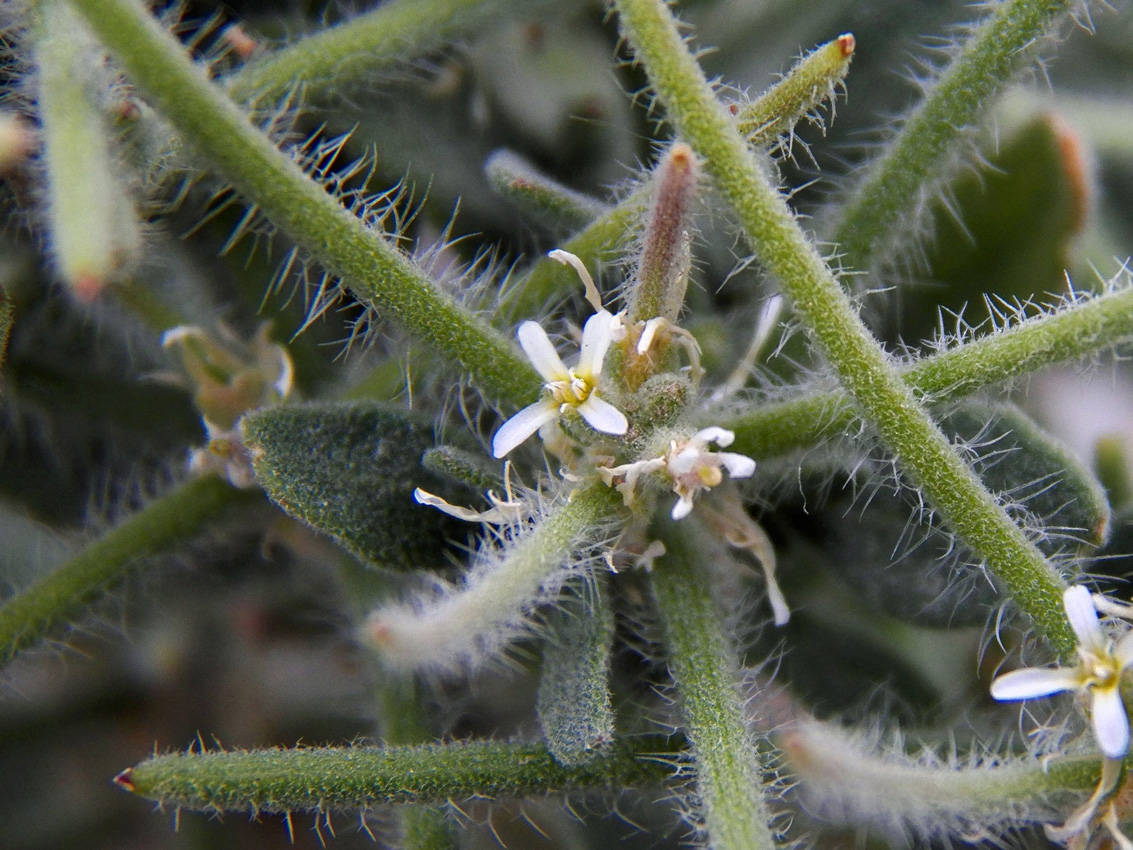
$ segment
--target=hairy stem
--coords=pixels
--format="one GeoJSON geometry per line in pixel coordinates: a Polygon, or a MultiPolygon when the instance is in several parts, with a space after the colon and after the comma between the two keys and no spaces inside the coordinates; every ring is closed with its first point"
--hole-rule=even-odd
{"type": "MultiPolygon", "coordinates": [[[[1125,289],[1078,302],[1055,313],[1024,321],[1017,325],[917,361],[906,368],[902,376],[919,395],[934,403],[950,401],[988,386],[1022,376],[1051,365],[1074,361],[1097,353],[1133,337],[1133,289],[1125,289]]],[[[848,393],[838,390],[777,403],[761,404],[722,420],[718,414],[704,413],[705,424],[719,424],[737,433],[734,450],[757,457],[770,457],[813,446],[826,439],[852,431],[858,415],[848,393]]]]}
{"type": "Polygon", "coordinates": [[[474,797],[510,797],[560,793],[597,788],[616,792],[628,787],[661,785],[674,774],[671,762],[681,741],[667,738],[639,738],[615,745],[582,765],[564,766],[542,745],[482,741],[401,747],[363,747],[195,753],[157,756],[118,774],[117,785],[138,795],[172,807],[210,812],[251,811],[274,813],[297,811],[355,810],[387,804],[438,804],[474,797]]]}
{"type": "Polygon", "coordinates": [[[463,366],[487,394],[522,406],[540,393],[541,380],[515,346],[436,287],[418,268],[303,172],[299,164],[277,149],[219,89],[191,61],[179,44],[136,0],[71,0],[106,46],[112,50],[131,78],[185,139],[271,221],[327,269],[344,280],[357,297],[463,366]]]}
{"type": "Polygon", "coordinates": [[[773,187],[766,170],[744,143],[682,39],[668,6],[661,0],[617,0],[622,26],[678,132],[694,147],[737,214],[755,252],[778,281],[865,417],[895,454],[902,469],[933,506],[981,559],[1061,656],[1072,653],[1077,643],[1060,605],[1062,578],[984,487],[929,416],[893,363],[868,332],[832,273],[799,226],[782,195],[773,187]]]}
{"type": "Polygon", "coordinates": [[[900,233],[907,233],[923,210],[928,196],[955,157],[961,137],[972,128],[1018,71],[1034,58],[1033,47],[1061,13],[1071,7],[1071,0],[1006,0],[983,22],[913,113],[881,157],[870,166],[866,177],[841,212],[832,237],[847,268],[868,270],[879,252],[894,245],[900,233]]]}
{"type": "Polygon", "coordinates": [[[501,553],[488,557],[485,564],[469,572],[459,588],[416,606],[395,605],[379,608],[369,618],[363,632],[391,666],[407,669],[422,667],[451,667],[462,663],[479,662],[523,633],[527,625],[526,617],[550,581],[559,584],[565,573],[556,578],[556,572],[618,515],[622,501],[613,489],[599,483],[575,490],[569,501],[550,510],[541,520],[501,553]]]}
{"type": "Polygon", "coordinates": [[[0,661],[10,660],[17,652],[40,640],[55,627],[77,616],[90,601],[122,578],[145,557],[157,554],[184,542],[200,531],[224,510],[260,497],[258,493],[236,490],[218,478],[209,476],[190,480],[127,519],[41,579],[0,605],[0,661]]]}
{"type": "Polygon", "coordinates": [[[365,82],[431,49],[442,46],[479,24],[494,22],[517,4],[494,0],[400,0],[382,4],[371,11],[297,41],[253,61],[226,79],[228,93],[237,103],[250,104],[288,97],[299,87],[306,96],[317,98],[351,85],[365,82]]]}
{"type": "Polygon", "coordinates": [[[721,614],[709,591],[710,583],[698,564],[712,552],[702,539],[706,537],[690,518],[681,523],[665,521],[659,530],[667,551],[652,573],[654,591],[663,623],[669,655],[669,667],[685,719],[695,767],[696,792],[710,847],[714,850],[769,850],[775,846],[760,788],[761,780],[756,752],[746,730],[735,651],[724,630],[721,614]]]}

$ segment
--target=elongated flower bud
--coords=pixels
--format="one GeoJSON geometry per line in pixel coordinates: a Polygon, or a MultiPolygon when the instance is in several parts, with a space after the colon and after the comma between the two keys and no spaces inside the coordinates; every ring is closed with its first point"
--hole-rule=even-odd
{"type": "Polygon", "coordinates": [[[643,321],[659,317],[675,323],[682,307],[691,266],[690,243],[690,211],[700,169],[691,149],[687,144],[679,143],[673,146],[658,166],[656,193],[637,271],[629,295],[629,316],[632,321],[643,321]]]}

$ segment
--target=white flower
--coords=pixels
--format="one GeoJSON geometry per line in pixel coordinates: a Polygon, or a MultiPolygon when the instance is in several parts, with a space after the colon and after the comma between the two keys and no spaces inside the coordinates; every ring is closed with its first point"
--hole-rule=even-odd
{"type": "Polygon", "coordinates": [[[502,458],[538,430],[571,408],[575,408],[585,421],[598,432],[622,436],[628,429],[628,421],[622,412],[599,397],[596,391],[604,359],[618,324],[614,316],[607,311],[599,310],[585,323],[578,364],[570,370],[564,365],[542,327],[536,322],[528,321],[521,324],[517,335],[521,346],[535,368],[544,378],[546,394],[543,399],[521,410],[502,425],[493,438],[493,453],[496,458],[502,458]]]}
{"type": "Polygon", "coordinates": [[[1082,586],[1072,586],[1064,592],[1063,603],[1071,626],[1079,640],[1079,664],[1072,668],[1027,668],[1010,672],[996,678],[991,687],[991,695],[998,700],[1010,701],[1042,697],[1069,690],[1089,692],[1091,700],[1091,718],[1095,737],[1103,754],[1108,758],[1121,759],[1127,754],[1130,738],[1129,721],[1120,691],[1120,681],[1123,671],[1133,664],[1133,631],[1128,632],[1115,644],[1104,636],[1089,590],[1082,586]]]}
{"type": "Polygon", "coordinates": [[[672,440],[667,453],[660,457],[614,467],[603,467],[598,470],[609,485],[618,476],[624,481],[616,486],[629,505],[638,480],[644,475],[664,469],[678,498],[671,512],[672,519],[679,520],[687,516],[693,508],[693,499],[696,493],[718,486],[723,481],[723,470],[727,470],[731,478],[747,478],[753,474],[756,464],[752,458],[737,453],[710,451],[708,447],[712,443],[722,447],[730,446],[734,439],[734,432],[714,426],[701,430],[687,440],[672,440]]]}
{"type": "Polygon", "coordinates": [[[232,486],[242,489],[251,489],[258,486],[252,462],[252,455],[244,444],[239,428],[224,428],[204,417],[203,422],[207,432],[208,441],[206,447],[190,450],[189,469],[193,475],[217,474],[226,479],[232,486]]]}

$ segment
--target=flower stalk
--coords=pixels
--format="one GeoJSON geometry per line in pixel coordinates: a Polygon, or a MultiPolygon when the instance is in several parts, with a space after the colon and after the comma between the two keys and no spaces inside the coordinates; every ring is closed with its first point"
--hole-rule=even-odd
{"type": "Polygon", "coordinates": [[[660,522],[657,526],[666,551],[652,570],[653,587],[666,638],[670,671],[687,726],[687,734],[694,759],[695,791],[708,844],[714,850],[770,850],[776,846],[762,794],[758,755],[746,729],[735,650],[724,631],[721,617],[699,563],[707,550],[702,531],[691,523],[660,522]]]}
{"type": "Polygon", "coordinates": [[[628,787],[659,786],[672,777],[673,769],[666,761],[679,753],[680,739],[642,738],[616,745],[584,763],[564,766],[542,745],[484,741],[398,747],[364,747],[188,753],[156,756],[120,773],[114,781],[125,790],[170,807],[215,813],[258,811],[266,814],[302,811],[357,811],[380,805],[415,804],[441,804],[474,797],[510,797],[560,793],[585,789],[619,791],[628,787]]]}

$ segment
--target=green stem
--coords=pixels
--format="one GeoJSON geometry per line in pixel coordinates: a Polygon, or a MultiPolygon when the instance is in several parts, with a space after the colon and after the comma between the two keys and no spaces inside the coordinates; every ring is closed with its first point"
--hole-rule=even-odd
{"type": "Polygon", "coordinates": [[[621,24],[680,135],[694,147],[737,214],[756,253],[781,286],[867,420],[895,454],[906,475],[995,576],[1061,656],[1072,654],[1077,642],[1061,607],[1062,578],[985,488],[934,423],[879,344],[873,339],[813,244],[805,236],[784,199],[738,133],[680,35],[668,6],[661,0],[617,0],[621,24]]]}
{"type": "Polygon", "coordinates": [[[574,490],[569,501],[550,510],[539,522],[498,555],[499,562],[468,572],[464,585],[425,604],[387,606],[372,613],[363,632],[391,666],[409,670],[418,667],[449,668],[465,663],[476,663],[525,631],[527,614],[556,572],[562,570],[599,529],[610,526],[622,509],[622,499],[612,488],[596,483],[574,490]]]}
{"type": "Polygon", "coordinates": [[[908,232],[925,208],[925,201],[954,160],[959,141],[991,106],[996,96],[1033,57],[1033,48],[1059,15],[1072,5],[1071,0],[1006,0],[980,25],[958,56],[936,82],[926,99],[917,107],[881,157],[870,166],[866,176],[840,214],[833,236],[845,268],[870,269],[876,255],[893,246],[899,234],[908,232]]]}
{"type": "Polygon", "coordinates": [[[613,746],[582,765],[562,766],[543,745],[483,741],[402,747],[362,747],[175,754],[154,757],[119,774],[115,781],[126,790],[171,807],[211,812],[250,811],[269,813],[363,809],[378,805],[414,803],[437,804],[475,797],[511,797],[561,793],[589,789],[619,792],[628,787],[661,785],[673,775],[672,761],[678,754],[679,739],[639,738],[613,746]]]}
{"type": "MultiPolygon", "coordinates": [[[[380,708],[380,731],[387,744],[408,745],[426,743],[432,738],[426,722],[426,706],[413,677],[390,677],[379,674],[377,685],[380,708]]],[[[401,847],[405,850],[455,850],[457,845],[451,823],[442,806],[406,806],[398,810],[397,814],[402,838],[401,847]]]]}
{"type": "Polygon", "coordinates": [[[138,512],[89,545],[76,556],[0,605],[0,661],[7,662],[19,651],[41,639],[56,626],[79,615],[86,604],[127,575],[143,558],[157,554],[189,539],[223,511],[259,496],[258,492],[236,490],[218,478],[209,476],[190,480],[138,512]]]}
{"type": "Polygon", "coordinates": [[[398,0],[383,4],[367,13],[294,42],[274,52],[254,60],[226,79],[228,93],[237,103],[252,104],[288,97],[300,86],[306,96],[318,96],[372,79],[425,52],[452,41],[468,30],[486,22],[494,22],[517,4],[496,0],[398,0]]]}
{"type": "Polygon", "coordinates": [[[666,637],[670,670],[686,722],[686,729],[695,763],[696,790],[709,846],[715,850],[771,850],[775,845],[762,795],[757,753],[747,733],[734,649],[724,630],[721,613],[711,596],[709,579],[698,566],[712,556],[711,544],[703,530],[696,536],[693,519],[680,524],[665,521],[659,532],[667,551],[652,573],[653,586],[666,637]]]}
{"type": "Polygon", "coordinates": [[[71,0],[106,46],[113,51],[131,78],[185,139],[273,223],[326,268],[343,279],[357,296],[383,316],[397,321],[428,344],[460,363],[487,394],[520,405],[528,403],[542,390],[539,377],[514,345],[442,292],[406,258],[304,173],[298,164],[275,147],[187,56],[180,45],[136,0],[71,0]]]}
{"type": "MultiPolygon", "coordinates": [[[[953,400],[988,386],[1034,372],[1044,367],[1086,358],[1133,336],[1133,289],[1123,289],[1080,302],[1052,314],[1039,317],[915,362],[902,372],[905,380],[919,395],[936,404],[953,400]]],[[[825,439],[852,432],[858,415],[847,392],[838,390],[777,403],[762,404],[723,420],[717,415],[703,414],[704,424],[718,424],[737,433],[733,450],[759,458],[771,457],[814,446],[825,439]]]]}
{"type": "MultiPolygon", "coordinates": [[[[649,186],[641,186],[560,247],[580,257],[587,266],[592,269],[624,246],[637,223],[647,213],[650,191],[649,186]]],[[[501,293],[499,308],[509,320],[544,315],[554,302],[581,290],[577,274],[570,268],[543,256],[514,287],[501,293]]]]}
{"type": "Polygon", "coordinates": [[[80,18],[62,0],[40,3],[35,56],[38,74],[38,101],[43,147],[42,161],[45,171],[47,220],[56,269],[73,293],[86,302],[94,300],[111,281],[120,277],[123,267],[135,260],[141,237],[133,206],[113,155],[110,133],[98,102],[98,67],[100,52],[80,18]]]}
{"type": "Polygon", "coordinates": [[[944,835],[997,835],[1017,826],[1056,821],[1097,784],[1101,771],[1101,756],[1063,756],[1046,759],[1007,756],[993,764],[959,765],[941,762],[928,763],[902,750],[883,752],[838,724],[800,719],[775,736],[784,760],[784,770],[805,801],[819,810],[836,811],[840,820],[854,824],[877,824],[894,831],[897,827],[912,833],[944,835]]]}

